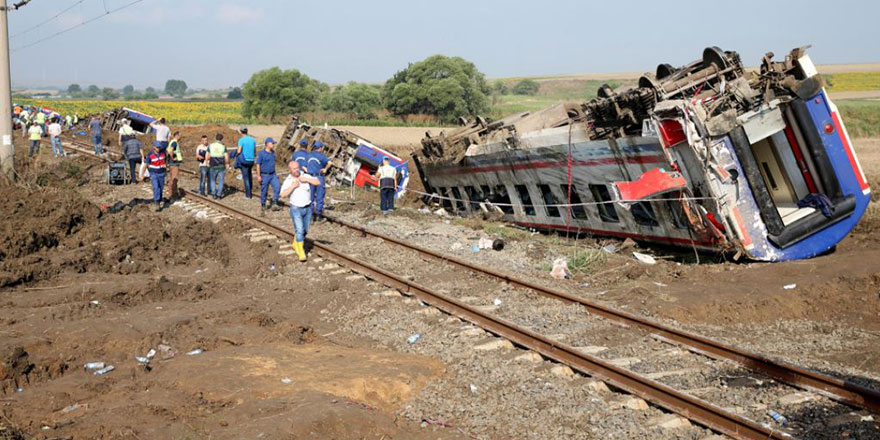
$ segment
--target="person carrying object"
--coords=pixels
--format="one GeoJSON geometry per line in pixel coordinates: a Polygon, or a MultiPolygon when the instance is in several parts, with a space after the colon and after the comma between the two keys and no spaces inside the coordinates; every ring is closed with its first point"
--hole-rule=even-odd
{"type": "Polygon", "coordinates": [[[285,180],[282,186],[280,196],[285,198],[289,196],[290,214],[295,230],[295,239],[291,245],[302,263],[308,260],[304,245],[305,238],[308,232],[312,214],[311,189],[321,183],[316,178],[301,170],[300,165],[295,161],[290,161],[288,165],[290,173],[285,180]]]}

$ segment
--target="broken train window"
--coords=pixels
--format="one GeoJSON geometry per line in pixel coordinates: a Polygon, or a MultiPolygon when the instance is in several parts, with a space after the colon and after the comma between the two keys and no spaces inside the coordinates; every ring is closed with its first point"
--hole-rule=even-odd
{"type": "Polygon", "coordinates": [[[600,219],[605,222],[619,222],[619,218],[613,205],[613,200],[609,191],[606,185],[600,185],[590,184],[589,188],[594,200],[599,203],[597,207],[600,219]]]}
{"type": "Polygon", "coordinates": [[[533,216],[536,214],[535,209],[533,205],[526,185],[515,185],[514,187],[520,199],[525,215],[533,216]]]}
{"type": "Polygon", "coordinates": [[[537,186],[542,195],[542,198],[545,206],[545,210],[548,216],[553,217],[560,217],[560,209],[556,206],[550,206],[553,205],[558,205],[559,203],[555,196],[552,192],[549,185],[545,184],[538,184],[537,186]]]}
{"type": "Polygon", "coordinates": [[[451,187],[450,189],[452,194],[451,198],[454,198],[454,202],[457,210],[462,211],[466,211],[465,205],[463,201],[461,193],[457,187],[451,187]]]}
{"type": "Polygon", "coordinates": [[[636,223],[643,226],[655,227],[660,226],[650,202],[639,202],[632,205],[630,210],[636,223]]]}
{"type": "Polygon", "coordinates": [[[507,188],[503,185],[499,185],[495,187],[495,191],[490,195],[489,201],[493,203],[505,213],[510,215],[514,214],[514,210],[511,203],[507,188]]]}

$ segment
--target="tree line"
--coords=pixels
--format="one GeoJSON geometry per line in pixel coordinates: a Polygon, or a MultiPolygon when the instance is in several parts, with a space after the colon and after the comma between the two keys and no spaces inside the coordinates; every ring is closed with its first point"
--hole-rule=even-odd
{"type": "MultiPolygon", "coordinates": [[[[126,85],[120,89],[116,89],[109,87],[105,87],[101,88],[96,85],[90,85],[84,88],[79,84],[73,83],[68,86],[67,93],[71,98],[97,99],[112,100],[122,98],[134,100],[151,99],[158,99],[160,91],[152,87],[148,87],[143,90],[136,90],[133,85],[126,85]]],[[[188,90],[188,86],[185,81],[177,79],[168,79],[162,92],[167,95],[179,98],[185,96],[188,90]]],[[[228,99],[241,99],[241,89],[236,87],[227,96],[228,99]]]]}
{"type": "Polygon", "coordinates": [[[361,119],[372,119],[377,117],[377,112],[384,110],[395,116],[415,114],[433,115],[444,121],[450,122],[461,116],[470,116],[484,113],[489,109],[490,97],[509,94],[537,94],[539,83],[528,79],[520,81],[511,87],[498,80],[490,87],[483,73],[479,71],[473,63],[462,58],[435,55],[418,62],[412,63],[396,73],[382,85],[377,85],[354,82],[332,87],[295,69],[285,70],[275,67],[255,72],[240,90],[243,97],[242,113],[244,117],[274,117],[319,110],[351,114],[361,119]]]}

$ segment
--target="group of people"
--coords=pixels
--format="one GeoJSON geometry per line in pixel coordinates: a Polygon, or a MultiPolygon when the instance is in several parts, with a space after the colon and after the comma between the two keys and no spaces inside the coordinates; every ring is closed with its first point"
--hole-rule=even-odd
{"type": "MultiPolygon", "coordinates": [[[[162,201],[167,175],[170,182],[170,193],[172,199],[179,197],[179,168],[183,161],[179,131],[171,132],[163,117],[149,124],[155,133],[155,139],[150,148],[146,153],[129,120],[122,120],[118,133],[118,140],[122,149],[122,153],[129,165],[130,179],[130,184],[137,184],[148,176],[152,185],[155,210],[162,210],[162,201]]],[[[90,128],[96,154],[103,154],[102,137],[100,119],[94,117],[90,123],[90,128]]]]}

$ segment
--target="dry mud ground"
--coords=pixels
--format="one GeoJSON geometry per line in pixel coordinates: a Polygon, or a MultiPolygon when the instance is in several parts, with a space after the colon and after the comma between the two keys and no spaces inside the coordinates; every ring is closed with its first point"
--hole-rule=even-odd
{"type": "MultiPolygon", "coordinates": [[[[110,214],[101,206],[146,195],[139,189],[101,185],[101,167],[81,158],[53,160],[44,155],[34,166],[22,165],[24,187],[3,187],[0,203],[0,388],[0,426],[20,428],[24,438],[308,438],[428,439],[469,437],[455,429],[421,428],[410,401],[432,401],[424,396],[452,374],[440,355],[427,357],[375,343],[368,335],[347,334],[341,304],[351,311],[366,303],[363,287],[344,278],[321,276],[316,261],[304,266],[278,254],[274,242],[252,242],[242,236],[247,227],[227,219],[216,224],[169,211],[155,213],[144,203],[110,214]],[[115,372],[93,377],[81,367],[92,360],[114,365],[115,372]],[[147,368],[134,360],[164,345],[147,368]]],[[[739,345],[876,386],[880,373],[880,210],[873,204],[866,218],[835,253],[812,260],[779,264],[741,264],[706,258],[698,265],[675,255],[652,267],[640,265],[624,252],[608,256],[587,273],[577,275],[565,287],[600,301],[672,322],[739,345]],[[781,289],[790,282],[799,285],[793,290],[781,289]]],[[[445,219],[406,209],[396,216],[377,216],[372,193],[361,193],[357,202],[336,203],[338,213],[383,231],[418,240],[425,245],[552,283],[541,267],[574,249],[595,249],[602,241],[571,242],[555,236],[534,235],[488,223],[445,219]],[[478,236],[501,231],[509,243],[503,252],[469,254],[466,249],[478,236]]],[[[870,182],[880,182],[880,140],[858,140],[858,152],[870,182]]],[[[507,422],[501,417],[470,428],[480,438],[519,438],[501,427],[507,422]]],[[[541,413],[535,413],[530,438],[541,438],[541,413]]],[[[672,255],[668,250],[645,248],[657,256],[672,255]]],[[[628,428],[619,426],[616,437],[627,438],[628,428]]],[[[0,438],[19,438],[7,427],[0,438]]],[[[232,194],[227,202],[241,204],[240,194],[232,194]]],[[[703,434],[691,431],[685,438],[700,438],[703,434]]],[[[339,191],[332,196],[341,201],[347,193],[339,191]]],[[[601,432],[615,438],[613,427],[601,432]]]]}

